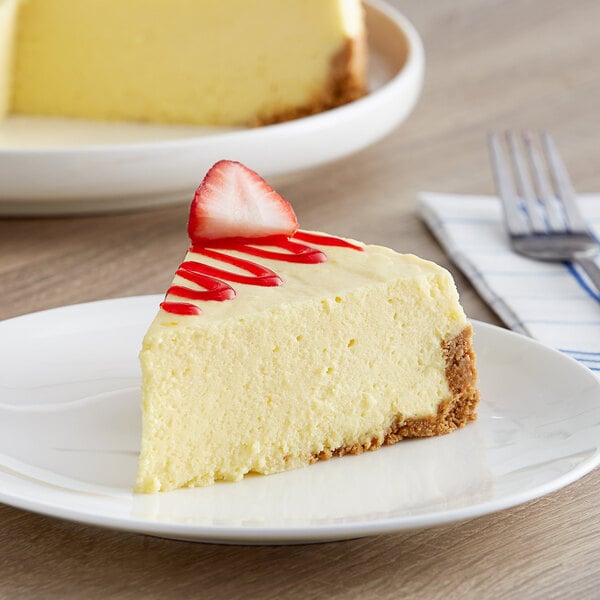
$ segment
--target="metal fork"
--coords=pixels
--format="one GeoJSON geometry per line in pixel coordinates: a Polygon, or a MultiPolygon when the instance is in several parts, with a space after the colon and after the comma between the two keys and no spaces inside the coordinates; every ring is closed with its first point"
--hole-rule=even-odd
{"type": "Polygon", "coordinates": [[[522,134],[522,144],[525,148],[529,164],[528,168],[519,147],[517,135],[510,131],[505,134],[513,176],[506,159],[498,136],[494,133],[489,134],[488,143],[497,191],[502,201],[506,224],[513,249],[520,254],[539,260],[550,261],[567,261],[575,263],[583,269],[600,294],[600,267],[595,259],[600,255],[600,246],[591,234],[576,204],[575,193],[566,168],[559,154],[552,137],[548,132],[541,132],[540,138],[553,186],[549,183],[541,156],[533,142],[532,134],[526,132],[522,134]],[[517,184],[515,189],[513,178],[517,184]]]}

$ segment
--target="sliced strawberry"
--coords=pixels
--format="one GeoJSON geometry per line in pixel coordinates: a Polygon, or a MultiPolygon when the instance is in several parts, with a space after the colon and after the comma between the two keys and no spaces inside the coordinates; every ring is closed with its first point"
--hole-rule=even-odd
{"type": "Polygon", "coordinates": [[[192,242],[197,243],[220,239],[235,238],[258,238],[273,235],[281,235],[292,236],[298,227],[296,216],[290,204],[272,188],[256,173],[237,161],[221,160],[211,167],[196,191],[191,207],[188,225],[188,232],[192,242]]]}

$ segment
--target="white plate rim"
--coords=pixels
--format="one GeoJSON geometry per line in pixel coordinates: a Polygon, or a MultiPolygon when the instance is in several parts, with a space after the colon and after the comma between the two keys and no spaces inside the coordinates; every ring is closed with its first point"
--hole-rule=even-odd
{"type": "MultiPolygon", "coordinates": [[[[550,481],[535,486],[524,492],[509,494],[503,498],[490,500],[459,508],[397,518],[361,521],[331,525],[247,526],[189,525],[174,522],[168,523],[136,518],[113,518],[67,507],[61,507],[38,498],[23,498],[0,486],[0,501],[17,508],[84,524],[163,537],[195,541],[252,544],[275,544],[316,542],[356,538],[386,533],[395,533],[448,524],[487,515],[537,499],[571,484],[590,472],[600,464],[600,444],[593,454],[566,473],[550,481]]],[[[486,332],[493,336],[506,336],[514,342],[528,346],[535,352],[548,353],[570,363],[600,391],[600,382],[590,371],[571,358],[532,339],[502,328],[472,319],[476,337],[478,332],[486,332]]],[[[83,310],[110,308],[114,306],[149,302],[157,305],[162,297],[157,295],[111,299],[60,307],[19,316],[0,322],[0,331],[4,323],[13,323],[23,318],[53,316],[72,309],[83,310]]]]}

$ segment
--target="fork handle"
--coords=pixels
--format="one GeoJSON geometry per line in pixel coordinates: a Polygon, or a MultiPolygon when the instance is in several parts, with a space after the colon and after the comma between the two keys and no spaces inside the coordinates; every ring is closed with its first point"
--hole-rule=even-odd
{"type": "Polygon", "coordinates": [[[600,266],[597,261],[599,254],[595,254],[597,255],[589,257],[585,256],[576,258],[575,262],[582,268],[589,278],[594,286],[597,294],[600,295],[600,266]]]}

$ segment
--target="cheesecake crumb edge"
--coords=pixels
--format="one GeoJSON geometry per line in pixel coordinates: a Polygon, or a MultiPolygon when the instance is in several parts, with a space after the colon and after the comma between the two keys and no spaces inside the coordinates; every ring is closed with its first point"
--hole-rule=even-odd
{"type": "Polygon", "coordinates": [[[442,341],[441,346],[446,365],[445,375],[451,392],[450,397],[440,403],[436,415],[425,417],[405,419],[399,414],[390,427],[378,435],[364,442],[340,447],[333,450],[326,449],[317,454],[312,455],[310,462],[314,463],[320,460],[328,460],[334,456],[355,455],[374,450],[384,445],[392,445],[405,438],[430,437],[447,434],[477,419],[476,409],[481,395],[477,386],[477,372],[472,344],[472,326],[469,324],[456,336],[450,340],[442,341]]]}

